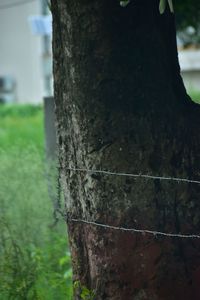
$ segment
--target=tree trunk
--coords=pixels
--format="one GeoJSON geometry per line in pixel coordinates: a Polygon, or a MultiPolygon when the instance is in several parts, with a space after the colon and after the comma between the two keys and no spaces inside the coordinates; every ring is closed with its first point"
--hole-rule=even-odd
{"type": "Polygon", "coordinates": [[[199,134],[199,123],[200,111],[198,105],[193,103],[186,93],[180,74],[177,52],[174,16],[168,9],[163,15],[158,14],[159,0],[132,0],[126,8],[122,8],[117,0],[52,0],[55,96],[61,171],[68,222],[69,237],[71,248],[75,289],[74,299],[82,299],[80,295],[85,286],[89,292],[94,291],[96,300],[178,300],[189,300],[200,299],[200,243],[198,239],[170,238],[103,228],[90,224],[72,221],[71,218],[93,221],[109,225],[176,233],[198,234],[200,223],[199,185],[190,183],[106,175],[93,172],[73,171],[68,168],[81,168],[140,174],[200,179],[199,134]]]}

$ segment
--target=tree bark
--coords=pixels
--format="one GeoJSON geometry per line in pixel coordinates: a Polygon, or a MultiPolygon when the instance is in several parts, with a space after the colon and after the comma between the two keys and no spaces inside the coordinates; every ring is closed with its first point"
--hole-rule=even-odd
{"type": "Polygon", "coordinates": [[[200,242],[196,239],[179,239],[125,232],[71,221],[72,217],[110,225],[177,233],[198,234],[200,222],[199,186],[194,184],[106,175],[87,172],[71,171],[67,168],[82,168],[120,172],[189,178],[200,180],[199,133],[198,134],[200,111],[198,105],[192,102],[186,92],[181,78],[177,52],[174,16],[168,8],[164,15],[159,15],[158,0],[132,0],[126,8],[122,8],[117,0],[52,0],[53,24],[54,80],[58,138],[62,180],[68,220],[69,237],[72,256],[74,283],[76,282],[74,299],[81,299],[81,290],[85,287],[90,291],[94,291],[96,300],[171,300],[180,299],[185,300],[200,299],[200,242]]]}

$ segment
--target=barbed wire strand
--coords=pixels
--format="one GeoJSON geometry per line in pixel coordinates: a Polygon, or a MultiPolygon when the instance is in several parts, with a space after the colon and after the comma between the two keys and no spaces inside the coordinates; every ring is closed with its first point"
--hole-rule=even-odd
{"type": "MultiPolygon", "coordinates": [[[[143,229],[131,228],[121,227],[100,223],[98,223],[93,221],[89,221],[78,218],[79,219],[73,218],[67,218],[68,223],[69,222],[80,223],[100,227],[105,229],[109,229],[122,231],[126,232],[139,233],[144,234],[142,235],[149,234],[155,236],[161,236],[175,238],[200,239],[200,235],[196,234],[169,233],[158,231],[143,229]]],[[[139,178],[143,178],[157,180],[164,180],[180,182],[191,183],[196,184],[200,184],[200,181],[185,178],[171,177],[158,176],[143,174],[134,174],[130,173],[116,172],[101,170],[82,168],[77,168],[67,167],[66,169],[70,171],[79,172],[85,172],[93,174],[99,174],[108,175],[121,176],[139,178]]]]}
{"type": "Polygon", "coordinates": [[[70,222],[81,223],[95,226],[100,227],[107,229],[117,230],[121,231],[137,233],[140,233],[144,235],[149,234],[155,236],[162,236],[166,237],[179,238],[200,239],[200,235],[194,234],[189,234],[173,233],[169,233],[158,231],[142,229],[131,228],[119,227],[106,224],[99,223],[91,221],[87,221],[82,219],[68,218],[69,223],[70,222]]]}
{"type": "Polygon", "coordinates": [[[66,170],[81,172],[85,172],[93,174],[93,173],[107,175],[121,176],[139,178],[143,178],[156,180],[166,180],[170,181],[183,182],[196,184],[200,184],[200,181],[196,180],[188,179],[185,178],[171,177],[158,176],[143,174],[134,174],[130,173],[116,172],[101,170],[92,169],[80,168],[73,168],[67,167],[66,170]]]}

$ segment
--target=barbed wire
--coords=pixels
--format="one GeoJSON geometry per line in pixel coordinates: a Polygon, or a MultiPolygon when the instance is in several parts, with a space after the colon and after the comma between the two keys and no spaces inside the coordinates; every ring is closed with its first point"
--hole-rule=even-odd
{"type": "MultiPolygon", "coordinates": [[[[106,229],[116,230],[120,231],[125,232],[139,233],[145,235],[147,234],[155,236],[159,236],[175,238],[197,239],[200,239],[200,235],[196,234],[171,233],[164,232],[160,231],[144,229],[130,228],[123,227],[119,226],[120,227],[107,224],[99,223],[94,221],[90,221],[78,218],[71,218],[65,215],[65,220],[68,222],[80,223],[100,227],[106,229]]],[[[106,175],[121,176],[137,178],[143,178],[157,180],[165,180],[179,182],[189,183],[196,184],[200,184],[200,181],[191,179],[174,177],[157,176],[145,174],[135,174],[131,173],[117,172],[102,170],[91,169],[83,168],[79,168],[67,167],[66,170],[77,172],[84,172],[92,174],[99,174],[106,175]]]]}
{"type": "Polygon", "coordinates": [[[81,223],[95,226],[100,227],[107,229],[109,229],[121,231],[136,233],[140,233],[144,235],[149,234],[155,236],[162,236],[166,237],[179,238],[200,239],[200,235],[195,234],[191,234],[173,233],[169,233],[158,231],[142,229],[130,228],[123,227],[119,227],[111,225],[100,223],[96,223],[98,222],[84,220],[82,219],[68,218],[69,223],[70,222],[81,223]]]}
{"type": "Polygon", "coordinates": [[[123,176],[127,177],[142,178],[158,180],[164,180],[180,182],[191,183],[196,184],[200,184],[200,181],[196,180],[189,179],[185,178],[171,177],[158,176],[143,174],[136,174],[119,172],[115,172],[103,170],[90,169],[84,168],[77,168],[67,167],[66,170],[84,172],[93,174],[96,173],[106,175],[123,176]]]}

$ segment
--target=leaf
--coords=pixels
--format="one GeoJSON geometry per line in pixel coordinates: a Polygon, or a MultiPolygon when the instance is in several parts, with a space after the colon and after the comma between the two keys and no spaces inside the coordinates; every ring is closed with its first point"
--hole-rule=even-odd
{"type": "Polygon", "coordinates": [[[174,13],[173,3],[172,0],[168,0],[168,2],[170,9],[171,13],[174,13]]]}
{"type": "Polygon", "coordinates": [[[126,7],[130,2],[130,0],[122,0],[124,1],[120,1],[120,6],[122,7],[126,7]]]}
{"type": "Polygon", "coordinates": [[[163,14],[165,12],[167,4],[167,1],[168,1],[169,6],[171,14],[172,13],[174,13],[173,3],[172,0],[164,0],[160,0],[159,7],[160,14],[163,14]]]}
{"type": "Polygon", "coordinates": [[[76,289],[80,287],[80,283],[77,279],[77,281],[75,281],[73,285],[74,287],[74,289],[76,289]]]}
{"type": "Polygon", "coordinates": [[[165,12],[166,6],[166,1],[168,0],[160,0],[159,7],[160,14],[163,14],[165,12]]]}

